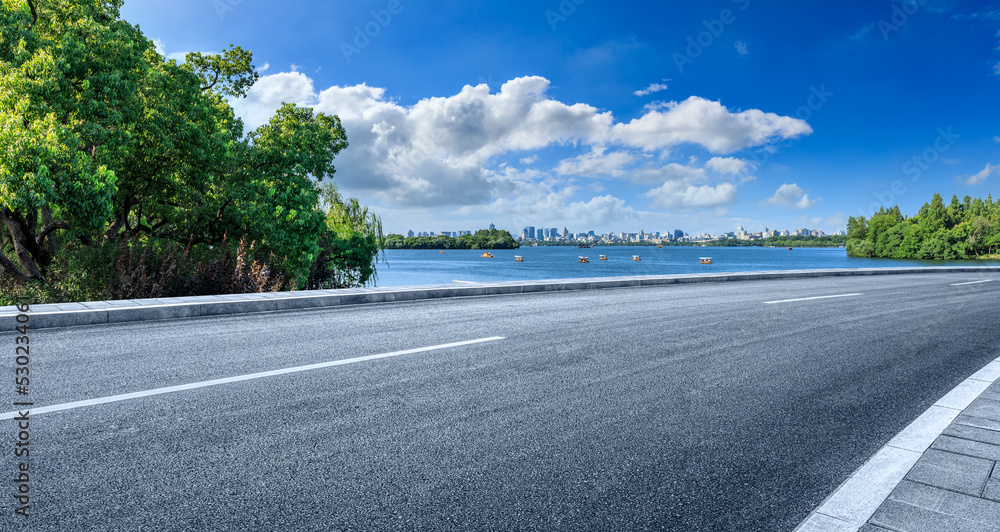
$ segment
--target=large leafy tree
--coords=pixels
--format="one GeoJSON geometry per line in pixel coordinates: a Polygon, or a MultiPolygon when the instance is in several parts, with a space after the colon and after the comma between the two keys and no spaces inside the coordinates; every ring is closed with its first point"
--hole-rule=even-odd
{"type": "Polygon", "coordinates": [[[0,238],[0,269],[19,283],[35,277],[43,280],[63,237],[85,245],[99,245],[121,239],[148,238],[213,245],[245,235],[276,255],[291,275],[304,278],[320,250],[320,237],[326,229],[325,214],[318,211],[319,189],[316,182],[334,175],[333,159],[348,143],[339,118],[289,104],[284,105],[267,124],[246,135],[226,99],[242,97],[257,79],[250,52],[234,46],[219,55],[189,54],[183,64],[163,59],[138,29],[119,19],[120,0],[0,0],[0,134],[0,220],[5,230],[0,238]]]}
{"type": "Polygon", "coordinates": [[[80,238],[100,230],[111,214],[111,200],[118,188],[115,174],[102,162],[122,155],[129,135],[124,125],[140,118],[141,108],[135,92],[141,81],[144,53],[149,43],[135,28],[117,19],[120,2],[89,0],[37,2],[33,0],[0,0],[0,146],[0,220],[5,230],[0,246],[0,266],[5,274],[19,281],[42,277],[58,248],[56,231],[67,231],[80,238]]]}

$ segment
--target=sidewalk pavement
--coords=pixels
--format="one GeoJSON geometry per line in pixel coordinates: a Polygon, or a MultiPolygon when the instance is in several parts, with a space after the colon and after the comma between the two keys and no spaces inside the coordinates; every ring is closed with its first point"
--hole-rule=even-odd
{"type": "Polygon", "coordinates": [[[1000,417],[1000,381],[993,384],[945,429],[876,511],[860,532],[977,532],[1000,531],[1000,417]]]}

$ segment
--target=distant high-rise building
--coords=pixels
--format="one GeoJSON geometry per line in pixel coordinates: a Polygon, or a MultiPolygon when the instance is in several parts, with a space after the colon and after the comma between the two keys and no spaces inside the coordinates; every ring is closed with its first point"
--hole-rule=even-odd
{"type": "Polygon", "coordinates": [[[406,234],[406,237],[414,237],[414,232],[413,230],[409,230],[406,234]]]}
{"type": "Polygon", "coordinates": [[[495,226],[492,222],[489,226],[489,230],[495,230],[495,226]]]}
{"type": "Polygon", "coordinates": [[[535,239],[535,233],[536,235],[535,227],[531,226],[528,226],[524,231],[526,234],[525,238],[531,239],[535,239]]]}
{"type": "Polygon", "coordinates": [[[562,231],[562,238],[567,238],[569,235],[568,228],[566,227],[564,227],[562,231]]]}
{"type": "Polygon", "coordinates": [[[674,240],[679,240],[683,238],[684,234],[685,233],[681,230],[675,230],[674,233],[674,240]]]}

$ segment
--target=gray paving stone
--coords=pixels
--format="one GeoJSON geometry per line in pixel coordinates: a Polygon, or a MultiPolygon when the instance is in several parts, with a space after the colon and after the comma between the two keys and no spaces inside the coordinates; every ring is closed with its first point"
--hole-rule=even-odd
{"type": "Polygon", "coordinates": [[[969,440],[995,445],[1000,445],[1000,431],[962,425],[957,425],[953,424],[946,429],[942,434],[954,437],[969,440]]]}
{"type": "Polygon", "coordinates": [[[932,444],[932,448],[968,456],[994,461],[1000,460],[1000,446],[977,442],[943,435],[932,444]]]}
{"type": "Polygon", "coordinates": [[[995,420],[962,414],[954,422],[958,424],[987,429],[996,431],[1000,431],[1000,420],[995,420]]]}
{"type": "Polygon", "coordinates": [[[982,496],[986,499],[1000,503],[1000,480],[992,479],[988,480],[982,496]]]}
{"type": "Polygon", "coordinates": [[[889,497],[894,500],[940,513],[979,522],[985,524],[1000,525],[1000,504],[973,496],[970,496],[907,481],[903,481],[889,497]]]}
{"type": "Polygon", "coordinates": [[[980,397],[983,398],[992,400],[996,401],[1000,401],[1000,392],[988,390],[982,393],[980,397]]]}
{"type": "Polygon", "coordinates": [[[975,496],[979,496],[993,465],[989,460],[937,451],[932,448],[921,457],[905,477],[908,480],[975,496]]]}
{"type": "Polygon", "coordinates": [[[885,502],[875,513],[870,521],[874,525],[888,528],[895,531],[908,532],[999,532],[1000,527],[967,520],[936,512],[917,506],[890,499],[885,502]]]}
{"type": "Polygon", "coordinates": [[[964,413],[968,415],[999,421],[1000,421],[1000,401],[996,401],[988,398],[983,398],[976,401],[966,409],[964,413]]]}
{"type": "Polygon", "coordinates": [[[857,532],[892,532],[890,530],[870,524],[866,524],[857,532]]]}

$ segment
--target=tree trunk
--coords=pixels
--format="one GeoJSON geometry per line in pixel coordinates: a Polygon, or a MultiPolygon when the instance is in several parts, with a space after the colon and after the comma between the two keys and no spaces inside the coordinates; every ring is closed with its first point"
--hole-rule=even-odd
{"type": "Polygon", "coordinates": [[[29,228],[25,227],[26,223],[24,217],[8,209],[4,209],[0,216],[11,237],[16,255],[24,272],[18,270],[20,277],[45,279],[39,264],[43,259],[41,250],[29,235],[34,232],[29,228]]]}

